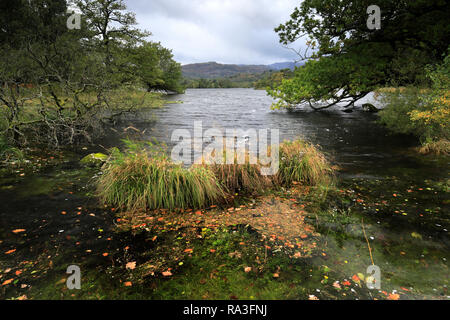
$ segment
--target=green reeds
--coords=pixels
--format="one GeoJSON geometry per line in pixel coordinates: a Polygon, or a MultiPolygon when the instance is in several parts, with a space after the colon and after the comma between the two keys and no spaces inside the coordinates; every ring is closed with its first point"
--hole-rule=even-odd
{"type": "Polygon", "coordinates": [[[284,142],[280,145],[279,154],[279,172],[272,176],[265,176],[261,174],[261,166],[253,161],[249,161],[250,157],[249,153],[244,154],[244,163],[237,161],[239,153],[233,153],[233,160],[231,164],[226,164],[227,156],[224,152],[223,164],[216,164],[210,159],[202,158],[201,162],[189,168],[174,163],[163,153],[146,151],[141,147],[129,143],[127,153],[122,153],[116,149],[112,153],[110,161],[105,165],[103,175],[99,178],[97,192],[102,203],[122,208],[129,211],[137,210],[203,208],[210,205],[222,202],[234,193],[260,194],[278,186],[289,186],[296,182],[300,184],[315,186],[329,186],[332,182],[332,170],[324,155],[314,146],[301,140],[290,142],[284,142]]]}
{"type": "Polygon", "coordinates": [[[114,161],[108,164],[98,182],[98,194],[102,203],[123,208],[130,211],[152,209],[202,208],[222,200],[224,196],[224,192],[211,171],[206,168],[194,167],[188,169],[173,163],[164,156],[151,156],[147,151],[127,156],[122,159],[114,161]]]}
{"type": "Polygon", "coordinates": [[[281,184],[289,186],[294,182],[298,182],[304,184],[313,186],[320,185],[326,186],[332,184],[332,170],[330,165],[323,153],[318,150],[315,146],[302,140],[299,139],[294,141],[286,141],[280,144],[280,160],[279,171],[275,178],[281,184]]]}

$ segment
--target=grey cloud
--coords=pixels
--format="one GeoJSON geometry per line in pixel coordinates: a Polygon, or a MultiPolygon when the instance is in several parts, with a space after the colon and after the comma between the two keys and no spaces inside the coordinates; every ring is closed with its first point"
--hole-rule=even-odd
{"type": "Polygon", "coordinates": [[[135,12],[140,27],[152,32],[152,40],[159,41],[165,46],[172,49],[177,60],[183,63],[187,63],[207,61],[215,61],[223,63],[248,63],[263,64],[296,59],[296,55],[279,44],[277,34],[272,30],[279,24],[286,21],[295,7],[299,4],[299,0],[153,0],[149,1],[139,0],[126,0],[129,9],[135,12]]]}

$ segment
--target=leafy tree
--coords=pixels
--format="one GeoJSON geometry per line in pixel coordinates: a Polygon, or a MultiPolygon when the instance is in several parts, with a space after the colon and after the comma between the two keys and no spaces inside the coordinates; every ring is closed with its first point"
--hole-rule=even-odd
{"type": "Polygon", "coordinates": [[[289,46],[301,38],[306,38],[308,47],[304,52],[298,52],[302,59],[308,60],[304,68],[297,68],[294,78],[283,81],[281,85],[273,90],[269,90],[269,94],[280,100],[273,106],[292,108],[298,105],[308,105],[315,109],[322,109],[340,103],[348,107],[378,87],[395,84],[400,85],[416,84],[425,81],[425,65],[439,63],[447,48],[450,35],[450,8],[446,0],[416,0],[412,1],[384,0],[377,1],[377,5],[381,8],[381,30],[368,30],[366,9],[373,4],[371,0],[305,0],[293,12],[290,20],[275,29],[283,45],[289,46]]]}
{"type": "Polygon", "coordinates": [[[385,125],[392,131],[398,133],[414,134],[419,137],[423,144],[441,140],[450,141],[450,55],[447,55],[443,62],[433,67],[430,66],[426,68],[427,76],[430,80],[432,84],[430,88],[423,88],[411,87],[382,89],[378,91],[381,101],[388,105],[380,113],[380,122],[385,125]]]}
{"type": "Polygon", "coordinates": [[[84,19],[81,30],[68,30],[66,23],[68,17],[66,2],[58,0],[18,0],[23,7],[1,3],[10,17],[0,12],[0,19],[5,22],[1,29],[0,36],[4,41],[0,43],[0,128],[8,140],[23,145],[30,143],[43,143],[57,147],[64,145],[88,142],[102,134],[103,124],[118,115],[131,110],[133,106],[125,106],[114,98],[114,94],[120,89],[138,84],[149,78],[152,86],[176,89],[177,82],[180,77],[179,65],[173,61],[171,52],[158,44],[146,42],[143,38],[149,34],[135,28],[134,14],[129,13],[121,0],[81,0],[71,3],[78,5],[84,19]],[[28,26],[23,22],[29,17],[33,23],[28,26]],[[14,32],[15,25],[20,28],[14,32]]]}

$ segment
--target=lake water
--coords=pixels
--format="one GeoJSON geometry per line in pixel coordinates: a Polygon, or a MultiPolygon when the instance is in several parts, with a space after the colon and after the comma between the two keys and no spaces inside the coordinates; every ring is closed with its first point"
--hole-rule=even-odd
{"type": "MultiPolygon", "coordinates": [[[[375,123],[377,115],[357,110],[346,114],[338,107],[317,112],[308,109],[292,112],[271,110],[272,99],[265,92],[251,89],[192,89],[181,95],[169,96],[168,100],[182,102],[169,104],[164,108],[139,112],[136,117],[123,119],[122,127],[133,126],[144,132],[144,139],[155,139],[170,144],[171,133],[177,129],[187,129],[193,132],[194,121],[202,121],[204,128],[279,129],[281,139],[304,138],[320,146],[334,164],[339,166],[340,187],[355,192],[352,207],[356,220],[344,226],[346,232],[329,233],[327,229],[319,230],[325,237],[327,245],[327,261],[319,257],[310,263],[316,266],[328,265],[349,279],[357,272],[363,272],[370,263],[366,242],[361,235],[360,217],[364,220],[373,251],[375,263],[381,267],[385,283],[409,288],[409,298],[447,298],[448,266],[450,243],[448,232],[450,225],[448,182],[450,165],[447,158],[419,156],[410,150],[417,142],[411,137],[389,135],[385,129],[375,123]]],[[[83,151],[62,164],[37,173],[22,175],[15,173],[0,182],[0,271],[21,266],[24,261],[54,261],[61,266],[77,262],[93,272],[103,272],[111,264],[101,253],[119,250],[134,240],[114,234],[113,214],[97,209],[95,199],[86,190],[96,170],[80,170],[78,160],[88,151],[83,151]],[[27,233],[13,234],[11,230],[25,228],[27,233]],[[17,250],[10,255],[3,254],[11,250],[17,250]]],[[[63,276],[65,270],[61,268],[41,270],[35,280],[26,279],[37,288],[63,276]]],[[[20,293],[20,278],[15,290],[0,290],[0,296],[13,297],[20,293]]],[[[103,146],[114,145],[120,140],[110,138],[102,142],[103,146]]],[[[321,286],[312,279],[303,284],[308,287],[321,286]]],[[[103,151],[100,147],[90,151],[103,151]]],[[[329,223],[331,230],[337,226],[329,223]]]]}

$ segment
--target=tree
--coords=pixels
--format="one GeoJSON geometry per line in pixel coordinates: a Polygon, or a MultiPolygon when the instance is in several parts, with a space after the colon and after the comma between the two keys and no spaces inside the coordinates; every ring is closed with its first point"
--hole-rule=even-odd
{"type": "Polygon", "coordinates": [[[300,105],[307,105],[318,110],[338,104],[349,107],[375,89],[387,85],[404,85],[425,82],[425,65],[441,62],[447,49],[450,32],[450,7],[445,0],[417,0],[411,1],[381,0],[376,3],[381,9],[381,30],[369,30],[367,26],[367,9],[373,2],[368,0],[305,0],[292,14],[290,20],[275,29],[283,45],[289,46],[301,38],[306,38],[307,48],[304,52],[298,52],[302,59],[308,60],[303,68],[297,68],[292,79],[284,80],[280,86],[273,90],[269,90],[269,94],[280,100],[273,106],[291,108],[300,105]]]}
{"type": "Polygon", "coordinates": [[[121,0],[80,0],[73,3],[78,4],[84,18],[81,29],[69,30],[66,25],[68,14],[65,0],[18,0],[22,6],[12,4],[2,5],[6,12],[0,12],[0,19],[5,24],[1,28],[0,36],[4,41],[0,43],[0,121],[1,134],[7,137],[9,141],[21,145],[29,143],[46,144],[55,147],[90,142],[102,133],[103,125],[116,116],[132,110],[135,106],[120,102],[115,96],[119,89],[132,87],[147,79],[152,87],[176,89],[179,65],[173,60],[171,52],[158,44],[147,42],[143,39],[148,33],[136,29],[134,15],[129,13],[121,0]],[[31,25],[24,23],[29,16],[31,25]]]}

